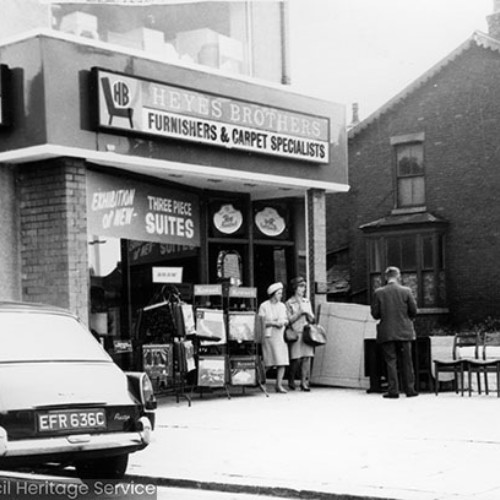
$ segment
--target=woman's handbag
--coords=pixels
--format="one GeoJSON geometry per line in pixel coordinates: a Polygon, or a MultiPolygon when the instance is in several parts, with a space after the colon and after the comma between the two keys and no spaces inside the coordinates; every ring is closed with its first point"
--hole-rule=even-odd
{"type": "Polygon", "coordinates": [[[289,327],[286,327],[284,333],[284,338],[285,342],[290,344],[296,342],[298,339],[299,335],[296,331],[289,327]]]}
{"type": "Polygon", "coordinates": [[[320,346],[326,344],[327,339],[325,329],[321,325],[314,323],[316,324],[305,324],[303,332],[303,341],[307,344],[313,346],[320,346]]]}

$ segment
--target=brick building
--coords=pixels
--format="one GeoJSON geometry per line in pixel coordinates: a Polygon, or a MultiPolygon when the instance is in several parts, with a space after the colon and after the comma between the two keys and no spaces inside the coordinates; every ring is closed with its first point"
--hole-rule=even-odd
{"type": "Polygon", "coordinates": [[[256,288],[259,301],[272,281],[288,282],[296,273],[307,274],[315,303],[326,300],[325,223],[325,192],[347,191],[347,143],[343,106],[294,93],[289,87],[287,2],[179,2],[145,5],[141,2],[60,2],[25,0],[22,13],[16,0],[2,2],[0,57],[0,244],[0,299],[43,302],[71,309],[106,340],[106,346],[123,366],[129,365],[131,348],[135,349],[139,310],[149,304],[167,281],[175,281],[184,299],[192,300],[192,285],[230,283],[256,288]]]}
{"type": "Polygon", "coordinates": [[[495,1],[495,12],[488,17],[489,35],[476,32],[453,52],[366,119],[350,128],[348,145],[350,193],[327,196],[327,226],[329,257],[334,264],[337,255],[348,253],[350,287],[348,300],[369,304],[372,291],[381,284],[381,274],[388,264],[402,268],[403,281],[414,290],[419,306],[418,328],[420,333],[431,331],[437,323],[457,326],[484,321],[487,317],[500,318],[500,267],[498,263],[500,244],[500,203],[497,196],[500,183],[500,56],[500,6],[495,1]]]}

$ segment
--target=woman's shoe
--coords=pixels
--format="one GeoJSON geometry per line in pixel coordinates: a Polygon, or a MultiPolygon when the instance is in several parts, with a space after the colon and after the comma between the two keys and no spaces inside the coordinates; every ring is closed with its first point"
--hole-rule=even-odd
{"type": "Polygon", "coordinates": [[[280,386],[276,386],[275,389],[277,393],[287,393],[287,392],[284,388],[280,386]]]}
{"type": "Polygon", "coordinates": [[[310,392],[310,387],[307,385],[303,384],[302,383],[300,387],[301,389],[301,390],[306,392],[310,392]]]}

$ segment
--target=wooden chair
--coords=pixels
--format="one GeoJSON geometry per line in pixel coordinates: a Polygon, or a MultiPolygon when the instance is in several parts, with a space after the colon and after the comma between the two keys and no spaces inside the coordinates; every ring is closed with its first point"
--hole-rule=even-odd
{"type": "MultiPolygon", "coordinates": [[[[479,334],[475,332],[457,332],[454,337],[452,349],[451,358],[445,359],[434,359],[435,375],[435,393],[438,394],[439,390],[439,373],[454,373],[455,392],[458,394],[459,390],[458,380],[460,379],[460,385],[461,395],[464,396],[464,370],[469,371],[469,361],[472,359],[477,359],[478,355],[479,334]]],[[[478,373],[478,386],[480,392],[480,379],[478,373]]],[[[469,384],[469,394],[471,389],[469,384]]]]}
{"type": "Polygon", "coordinates": [[[473,372],[484,374],[485,388],[486,395],[489,395],[488,378],[488,373],[492,372],[496,374],[497,392],[497,396],[500,397],[500,332],[485,332],[482,341],[480,348],[480,355],[479,359],[469,360],[469,394],[470,392],[470,382],[473,372]]]}
{"type": "Polygon", "coordinates": [[[413,345],[415,380],[415,387],[418,393],[423,390],[422,383],[423,381],[427,390],[431,392],[434,390],[433,385],[433,380],[431,366],[432,365],[431,361],[432,357],[431,352],[431,344],[430,337],[426,336],[427,337],[418,337],[413,345]]]}

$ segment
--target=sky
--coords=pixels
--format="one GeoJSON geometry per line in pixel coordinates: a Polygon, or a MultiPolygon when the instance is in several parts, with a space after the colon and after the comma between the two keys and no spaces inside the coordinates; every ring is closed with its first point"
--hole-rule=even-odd
{"type": "Polygon", "coordinates": [[[493,12],[493,0],[290,0],[291,70],[292,86],[301,92],[346,105],[348,124],[352,119],[351,107],[354,102],[359,103],[360,120],[367,117],[464,42],[477,30],[487,33],[486,16],[493,12]]]}

